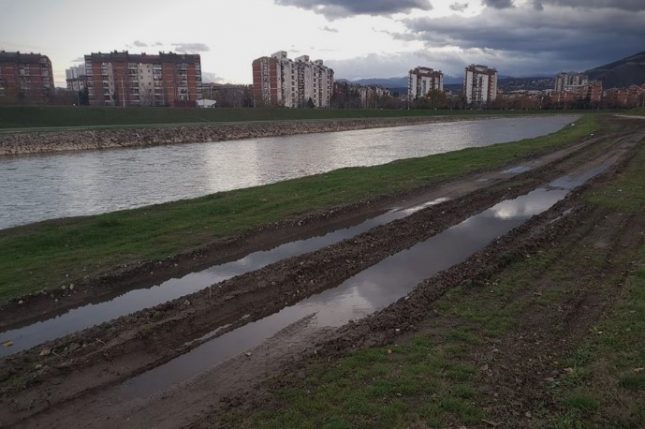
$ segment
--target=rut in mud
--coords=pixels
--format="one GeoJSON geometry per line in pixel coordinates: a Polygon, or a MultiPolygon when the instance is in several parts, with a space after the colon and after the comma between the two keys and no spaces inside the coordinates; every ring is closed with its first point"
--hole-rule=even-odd
{"type": "MultiPolygon", "coordinates": [[[[224,282],[217,288],[210,288],[188,297],[55,342],[38,349],[21,353],[3,362],[3,402],[9,406],[0,421],[11,422],[40,413],[35,421],[52,417],[56,423],[65,423],[66,417],[50,408],[67,407],[64,402],[76,397],[70,404],[71,409],[83,408],[85,397],[91,398],[93,390],[102,389],[199,347],[210,339],[209,332],[219,328],[218,335],[252,323],[310,295],[336,286],[369,267],[440,232],[503,199],[514,198],[567,171],[582,161],[577,157],[505,183],[490,187],[473,195],[428,208],[354,238],[303,256],[290,259],[224,282]],[[29,389],[17,389],[9,384],[20,380],[30,382],[29,389]],[[216,315],[212,308],[222,309],[216,315]]],[[[607,150],[610,145],[598,145],[594,150],[589,150],[582,159],[607,150]]],[[[410,281],[412,288],[418,280],[433,273],[424,271],[410,281]]],[[[266,372],[276,371],[276,366],[267,365],[266,372]]],[[[293,351],[307,349],[302,344],[293,351]]],[[[390,297],[385,305],[396,297],[390,297]]]]}

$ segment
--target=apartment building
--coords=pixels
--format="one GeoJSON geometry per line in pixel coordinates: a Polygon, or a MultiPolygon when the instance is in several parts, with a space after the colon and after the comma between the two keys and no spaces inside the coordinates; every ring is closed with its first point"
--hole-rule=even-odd
{"type": "Polygon", "coordinates": [[[473,65],[468,66],[465,70],[464,87],[464,93],[467,104],[485,104],[495,101],[497,94],[497,86],[498,74],[496,69],[481,65],[473,65]]]}
{"type": "Polygon", "coordinates": [[[14,104],[18,103],[33,104],[40,104],[48,102],[54,90],[54,85],[51,60],[45,55],[33,53],[10,52],[0,51],[0,103],[14,104]]]}
{"type": "Polygon", "coordinates": [[[409,71],[408,80],[408,101],[411,102],[418,98],[425,97],[430,91],[435,90],[443,91],[444,85],[444,78],[442,72],[428,67],[418,67],[409,71]]]}
{"type": "Polygon", "coordinates": [[[85,70],[85,64],[80,64],[82,65],[74,66],[69,68],[65,70],[66,76],[66,81],[67,89],[72,91],[77,92],[84,90],[87,86],[87,78],[85,70]]]}
{"type": "Polygon", "coordinates": [[[110,53],[94,53],[85,56],[85,67],[90,105],[102,106],[155,106],[192,107],[197,105],[197,101],[201,96],[202,76],[200,55],[168,53],[161,52],[157,55],[135,54],[114,51],[110,53]]]}
{"type": "Polygon", "coordinates": [[[614,108],[633,108],[638,107],[645,108],[645,84],[640,86],[636,85],[631,85],[627,88],[612,88],[605,91],[604,100],[605,107],[614,108]]]}
{"type": "Polygon", "coordinates": [[[576,90],[580,87],[589,84],[588,76],[584,74],[572,72],[567,72],[563,73],[560,73],[556,76],[555,81],[555,91],[559,92],[576,90]]]}
{"type": "Polygon", "coordinates": [[[551,100],[558,104],[570,104],[576,102],[588,102],[593,106],[597,106],[601,104],[603,97],[603,85],[601,81],[589,81],[588,76],[583,74],[575,73],[561,73],[556,76],[555,81],[555,88],[551,95],[551,100]]]}
{"type": "Polygon", "coordinates": [[[325,66],[322,60],[311,61],[309,56],[305,55],[290,60],[285,51],[278,51],[270,56],[259,58],[253,61],[253,93],[256,105],[275,106],[281,106],[292,108],[311,106],[316,107],[329,107],[333,91],[334,75],[333,70],[325,66]]]}

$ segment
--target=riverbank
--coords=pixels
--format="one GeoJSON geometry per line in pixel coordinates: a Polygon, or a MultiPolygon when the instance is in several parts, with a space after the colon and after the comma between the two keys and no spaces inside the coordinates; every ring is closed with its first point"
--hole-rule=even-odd
{"type": "Polygon", "coordinates": [[[323,215],[342,206],[361,204],[369,205],[375,199],[409,192],[466,174],[498,167],[570,145],[581,140],[598,129],[598,116],[585,116],[572,126],[551,135],[524,141],[470,149],[421,158],[402,160],[375,167],[343,169],[324,174],[257,187],[215,194],[205,197],[96,216],[49,221],[0,231],[0,303],[42,290],[55,290],[66,295],[70,285],[101,284],[100,279],[118,272],[124,275],[149,264],[229,240],[239,235],[277,227],[276,222],[291,228],[314,214],[323,215]]]}
{"type": "Polygon", "coordinates": [[[25,131],[0,133],[0,156],[10,156],[30,154],[137,147],[157,146],[161,145],[212,142],[253,138],[272,137],[378,128],[394,127],[463,120],[471,118],[484,119],[490,116],[482,115],[464,115],[448,116],[439,115],[435,116],[421,116],[373,118],[278,121],[196,124],[177,124],[146,126],[120,126],[90,129],[58,129],[42,131],[36,128],[25,131]]]}

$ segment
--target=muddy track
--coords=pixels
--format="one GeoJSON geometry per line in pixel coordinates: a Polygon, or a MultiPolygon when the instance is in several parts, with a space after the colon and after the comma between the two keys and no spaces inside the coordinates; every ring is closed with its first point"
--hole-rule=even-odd
{"type": "MultiPolygon", "coordinates": [[[[190,273],[237,259],[255,251],[266,250],[286,242],[318,235],[356,223],[378,215],[397,205],[410,204],[427,198],[428,193],[446,188],[444,193],[474,191],[487,187],[491,183],[508,179],[491,173],[505,170],[501,168],[497,170],[485,170],[460,178],[441,182],[403,194],[386,195],[322,211],[315,211],[296,218],[289,219],[260,227],[236,236],[216,240],[198,249],[190,249],[185,252],[163,260],[142,262],[118,267],[97,277],[71,280],[75,287],[71,290],[67,285],[20,297],[0,306],[0,331],[11,329],[49,317],[55,316],[80,305],[105,301],[133,289],[153,286],[171,278],[178,278],[190,273]]],[[[591,138],[572,146],[549,154],[516,160],[512,165],[531,163],[537,166],[567,159],[591,146],[607,140],[624,138],[628,133],[623,132],[591,138]]]]}
{"type": "MultiPolygon", "coordinates": [[[[407,218],[382,226],[355,238],[304,256],[293,258],[224,282],[218,286],[54,342],[44,347],[24,352],[3,361],[0,378],[6,412],[2,412],[0,421],[14,421],[46,410],[60,402],[106,387],[168,360],[196,346],[199,342],[186,343],[222,325],[236,322],[242,315],[251,314],[244,323],[272,313],[288,304],[335,285],[367,267],[436,233],[501,200],[519,195],[567,171],[585,160],[609,149],[611,142],[605,142],[567,159],[467,196],[417,213],[407,218]]],[[[427,311],[428,300],[436,299],[438,292],[466,279],[490,274],[512,259],[514,243],[519,234],[538,235],[545,233],[538,226],[545,218],[540,216],[512,236],[495,243],[499,248],[487,251],[499,256],[498,265],[481,263],[487,252],[470,259],[471,268],[460,266],[421,286],[410,297],[385,311],[339,331],[339,338],[321,349],[327,350],[344,349],[388,340],[395,330],[413,326],[415,320],[427,311]]],[[[566,224],[573,216],[568,216],[554,225],[566,224]]],[[[532,237],[532,243],[524,246],[539,245],[540,241],[532,237]]],[[[520,245],[520,253],[528,250],[520,245]]]]}

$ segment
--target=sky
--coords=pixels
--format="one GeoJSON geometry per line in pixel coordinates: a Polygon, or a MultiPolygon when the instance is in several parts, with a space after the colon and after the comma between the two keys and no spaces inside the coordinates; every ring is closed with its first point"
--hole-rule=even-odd
{"type": "Polygon", "coordinates": [[[337,79],[351,79],[400,77],[416,66],[432,67],[452,76],[461,76],[466,65],[476,63],[496,67],[501,75],[516,76],[552,75],[560,71],[583,71],[645,50],[645,0],[182,0],[0,0],[0,48],[7,51],[38,52],[49,56],[53,64],[56,85],[65,86],[65,68],[82,63],[83,55],[100,51],[127,50],[133,53],[167,51],[201,54],[204,81],[252,83],[251,61],[284,49],[292,58],[306,54],[334,68],[337,79]]]}

